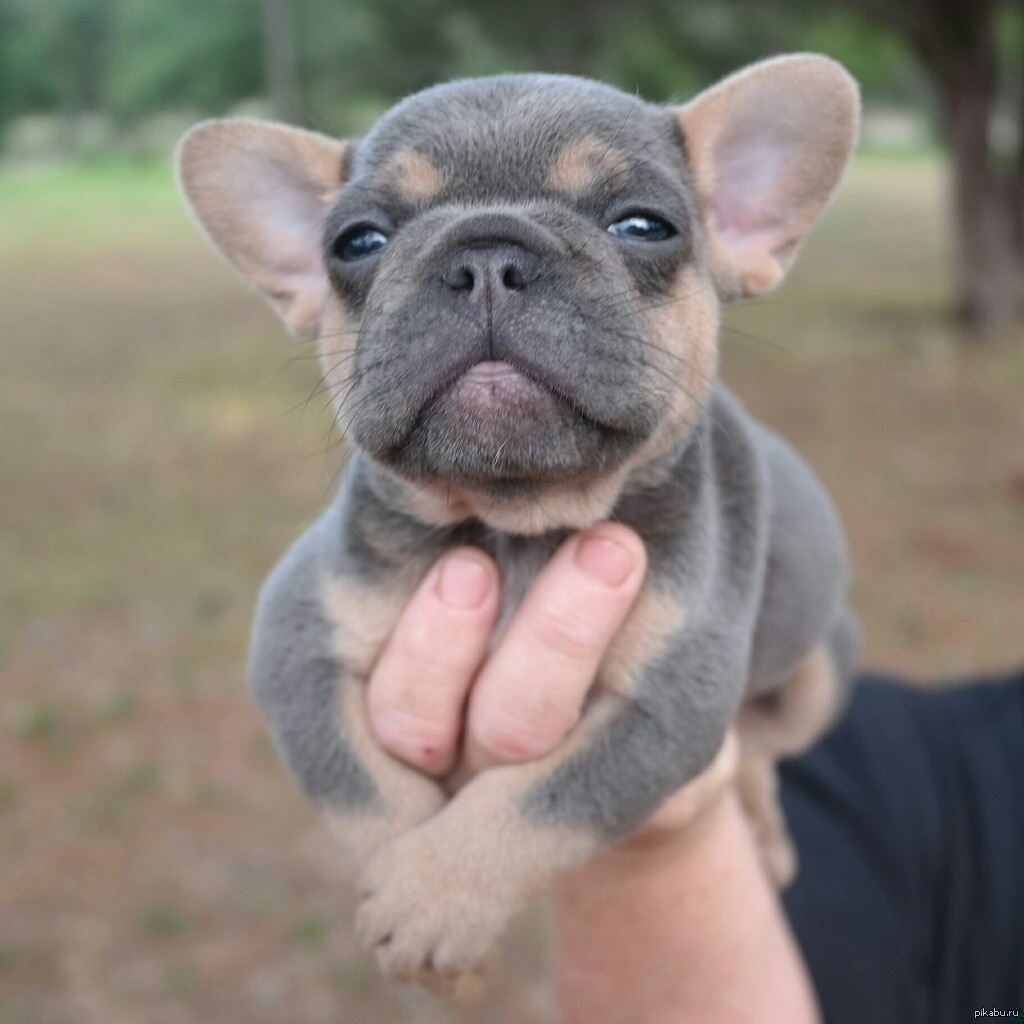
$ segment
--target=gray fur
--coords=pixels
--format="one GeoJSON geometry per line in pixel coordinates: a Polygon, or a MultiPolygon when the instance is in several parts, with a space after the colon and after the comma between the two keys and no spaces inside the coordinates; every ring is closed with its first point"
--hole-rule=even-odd
{"type": "Polygon", "coordinates": [[[838,516],[822,485],[790,446],[756,421],[751,426],[767,467],[771,544],[768,554],[764,599],[754,638],[750,685],[754,694],[779,685],[820,638],[827,636],[844,598],[847,582],[845,544],[838,516]]]}
{"type": "Polygon", "coordinates": [[[330,556],[340,536],[336,511],[331,509],[295,543],[264,584],[258,602],[252,636],[248,672],[252,695],[269,727],[276,746],[309,798],[345,808],[364,807],[379,798],[375,783],[356,758],[337,726],[336,689],[341,672],[334,646],[333,627],[326,619],[321,597],[323,583],[333,561],[330,556]]]}

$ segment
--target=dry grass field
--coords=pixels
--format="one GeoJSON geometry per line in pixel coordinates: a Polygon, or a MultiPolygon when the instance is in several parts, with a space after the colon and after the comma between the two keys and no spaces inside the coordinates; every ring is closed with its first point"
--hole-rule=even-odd
{"type": "MultiPolygon", "coordinates": [[[[0,1024],[311,1024],[481,1021],[537,1024],[545,1018],[545,919],[538,908],[518,927],[492,998],[482,1009],[456,1010],[422,993],[380,983],[349,935],[350,902],[330,841],[279,765],[246,698],[242,669],[251,607],[261,577],[331,493],[340,462],[323,397],[305,403],[319,376],[310,348],[296,345],[203,246],[179,205],[166,167],[100,167],[0,174],[0,1024]]],[[[930,158],[873,158],[856,164],[837,203],[779,296],[733,310],[724,339],[724,375],[756,413],[794,442],[830,485],[847,524],[856,576],[853,599],[864,626],[866,663],[925,681],[1024,661],[1024,337],[987,352],[966,350],[947,328],[949,247],[940,163],[930,158]]]]}

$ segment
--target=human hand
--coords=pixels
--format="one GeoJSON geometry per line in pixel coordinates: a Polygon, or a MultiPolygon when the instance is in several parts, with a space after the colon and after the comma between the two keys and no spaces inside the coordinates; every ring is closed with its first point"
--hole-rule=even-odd
{"type": "Polygon", "coordinates": [[[530,760],[552,751],[575,724],[602,657],[640,590],[647,562],[641,540],[632,530],[608,522],[568,538],[541,572],[493,652],[486,654],[499,606],[500,580],[497,567],[483,551],[464,547],[446,554],[426,577],[409,604],[370,679],[368,693],[370,720],[378,742],[396,757],[431,775],[446,775],[462,757],[464,768],[475,772],[490,764],[530,760]]]}

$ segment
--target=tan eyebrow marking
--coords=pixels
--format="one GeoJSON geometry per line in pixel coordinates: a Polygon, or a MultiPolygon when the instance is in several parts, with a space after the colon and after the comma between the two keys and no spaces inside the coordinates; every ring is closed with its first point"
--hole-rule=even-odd
{"type": "Polygon", "coordinates": [[[426,156],[412,149],[402,149],[388,161],[385,170],[387,177],[394,182],[404,199],[410,202],[424,201],[435,197],[441,190],[445,183],[444,175],[426,156]]]}
{"type": "Polygon", "coordinates": [[[624,183],[628,173],[627,157],[619,150],[594,136],[586,136],[565,145],[551,164],[547,177],[548,187],[576,196],[585,192],[602,178],[611,178],[616,185],[624,183]]]}

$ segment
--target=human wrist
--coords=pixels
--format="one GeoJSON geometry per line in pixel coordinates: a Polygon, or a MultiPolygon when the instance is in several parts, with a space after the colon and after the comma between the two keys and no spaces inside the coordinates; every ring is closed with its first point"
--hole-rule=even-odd
{"type": "Polygon", "coordinates": [[[732,790],[720,793],[691,819],[682,824],[651,822],[630,836],[601,850],[581,866],[561,876],[554,887],[555,903],[580,900],[582,894],[606,891],[616,895],[640,888],[649,888],[663,876],[672,877],[678,872],[702,865],[720,845],[729,841],[730,834],[727,805],[735,798],[732,790]]]}
{"type": "Polygon", "coordinates": [[[817,1019],[809,984],[775,896],[763,872],[735,793],[730,790],[675,836],[657,836],[611,848],[560,881],[555,889],[555,985],[559,1024],[616,1024],[641,1020],[648,1024],[677,1024],[699,1019],[707,1024],[776,1021],[787,1024],[810,1024],[817,1019]]]}

